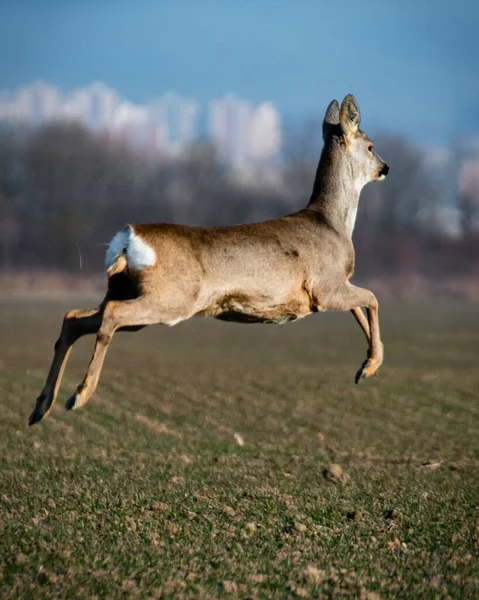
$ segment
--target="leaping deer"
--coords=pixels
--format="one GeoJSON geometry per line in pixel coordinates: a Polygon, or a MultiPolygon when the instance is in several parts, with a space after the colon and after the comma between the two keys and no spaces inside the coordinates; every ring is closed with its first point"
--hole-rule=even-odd
{"type": "Polygon", "coordinates": [[[49,412],[56,398],[71,347],[83,335],[96,333],[96,342],[86,376],[66,405],[67,410],[84,406],[95,391],[105,356],[113,335],[118,330],[135,331],[151,324],[173,325],[197,315],[244,323],[261,322],[278,324],[296,320],[318,311],[351,311],[368,340],[368,356],[355,376],[356,383],[377,373],[383,361],[383,345],[380,339],[377,299],[371,291],[352,285],[349,281],[354,271],[354,251],[352,239],[360,192],[367,182],[384,180],[390,167],[375,153],[371,140],[359,129],[360,113],[355,97],[347,95],[340,106],[335,99],[329,104],[323,122],[323,147],[310,200],[306,208],[282,218],[254,224],[205,228],[162,223],[156,224],[130,225],[115,235],[106,253],[107,293],[99,308],[69,311],[65,316],[46,383],[29,418],[29,425],[37,423],[49,412]],[[367,318],[360,307],[366,307],[367,318]]]}

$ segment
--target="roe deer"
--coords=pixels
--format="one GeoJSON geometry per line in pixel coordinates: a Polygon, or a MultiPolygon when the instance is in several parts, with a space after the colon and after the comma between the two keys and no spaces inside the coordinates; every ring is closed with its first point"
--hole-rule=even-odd
{"type": "Polygon", "coordinates": [[[69,311],[66,315],[45,386],[29,419],[30,426],[37,423],[48,413],[56,397],[69,353],[74,342],[85,334],[97,334],[92,358],[84,379],[66,405],[66,409],[75,409],[84,405],[95,391],[105,356],[113,335],[118,330],[135,331],[151,324],[173,325],[196,315],[208,316],[228,321],[282,323],[298,319],[317,311],[351,311],[361,327],[368,341],[367,357],[356,375],[356,383],[377,373],[383,361],[383,345],[380,339],[377,299],[372,292],[348,283],[354,271],[354,253],[352,237],[361,189],[369,182],[383,180],[390,169],[373,149],[373,144],[360,129],[360,113],[355,97],[347,95],[340,106],[335,99],[328,105],[323,124],[324,143],[310,200],[306,208],[288,216],[265,222],[225,227],[193,227],[163,223],[157,224],[130,225],[115,235],[106,253],[107,293],[99,308],[69,311]],[[360,307],[366,307],[367,317],[360,307]]]}

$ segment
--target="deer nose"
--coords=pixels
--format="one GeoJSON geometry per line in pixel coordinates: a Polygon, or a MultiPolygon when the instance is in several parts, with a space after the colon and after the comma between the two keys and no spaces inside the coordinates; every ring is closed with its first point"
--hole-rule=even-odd
{"type": "Polygon", "coordinates": [[[379,175],[382,176],[387,176],[387,175],[389,171],[389,166],[386,164],[384,164],[380,171],[379,175]]]}

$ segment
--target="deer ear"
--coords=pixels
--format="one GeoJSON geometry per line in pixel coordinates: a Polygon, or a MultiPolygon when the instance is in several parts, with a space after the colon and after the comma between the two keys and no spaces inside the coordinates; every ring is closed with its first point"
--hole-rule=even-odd
{"type": "Polygon", "coordinates": [[[333,99],[328,106],[325,115],[322,128],[323,134],[323,138],[325,138],[330,130],[331,126],[337,126],[339,123],[339,114],[340,110],[338,102],[336,99],[333,99]]]}
{"type": "Polygon", "coordinates": [[[353,134],[357,132],[359,128],[361,118],[359,108],[355,98],[352,94],[348,94],[343,101],[339,113],[340,124],[344,134],[345,135],[353,134]]]}

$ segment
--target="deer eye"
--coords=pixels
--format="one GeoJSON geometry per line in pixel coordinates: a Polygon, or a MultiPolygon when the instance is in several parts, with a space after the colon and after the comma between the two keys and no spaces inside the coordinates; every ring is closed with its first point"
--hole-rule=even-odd
{"type": "Polygon", "coordinates": [[[374,146],[370,145],[369,144],[368,149],[371,153],[373,151],[373,147],[374,146]]]}

